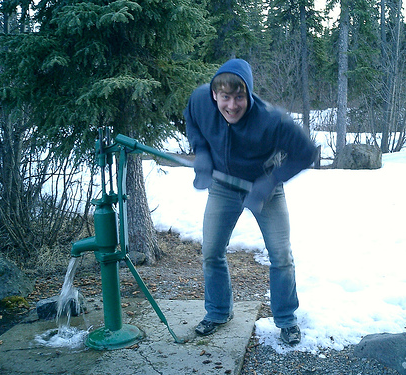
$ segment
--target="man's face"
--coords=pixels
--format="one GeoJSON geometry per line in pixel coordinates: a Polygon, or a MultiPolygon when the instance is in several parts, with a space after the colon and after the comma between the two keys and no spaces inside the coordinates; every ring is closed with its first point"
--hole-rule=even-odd
{"type": "Polygon", "coordinates": [[[247,110],[248,102],[247,97],[247,93],[238,91],[230,93],[220,89],[217,93],[212,90],[214,100],[217,102],[217,105],[220,112],[229,124],[235,124],[243,117],[247,110]]]}

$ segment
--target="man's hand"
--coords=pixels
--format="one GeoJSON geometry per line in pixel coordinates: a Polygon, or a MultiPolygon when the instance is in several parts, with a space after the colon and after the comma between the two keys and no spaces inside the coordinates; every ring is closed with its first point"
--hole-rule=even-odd
{"type": "Polygon", "coordinates": [[[212,183],[213,164],[211,156],[208,151],[198,151],[196,155],[194,163],[194,170],[196,175],[193,184],[196,189],[205,189],[210,187],[212,183]]]}
{"type": "Polygon", "coordinates": [[[271,198],[277,184],[273,176],[263,175],[255,180],[251,190],[246,197],[243,203],[243,206],[251,210],[251,213],[258,214],[262,211],[265,201],[271,198]]]}

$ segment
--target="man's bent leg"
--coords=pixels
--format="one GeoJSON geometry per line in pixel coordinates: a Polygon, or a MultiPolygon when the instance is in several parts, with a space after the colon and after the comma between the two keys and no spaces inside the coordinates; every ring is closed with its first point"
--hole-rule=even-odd
{"type": "Polygon", "coordinates": [[[256,217],[262,232],[271,263],[270,270],[270,284],[271,298],[270,302],[275,324],[279,328],[286,328],[295,326],[297,322],[295,312],[299,305],[296,289],[295,268],[290,243],[290,231],[289,216],[282,184],[276,188],[273,198],[265,204],[261,214],[256,217]]]}
{"type": "Polygon", "coordinates": [[[242,198],[239,192],[227,188],[215,182],[210,189],[204,217],[203,228],[203,244],[202,248],[203,258],[203,269],[205,284],[205,308],[207,313],[204,319],[216,323],[224,323],[228,321],[232,313],[233,305],[233,299],[231,283],[226,255],[226,250],[231,234],[242,211],[242,198]]]}

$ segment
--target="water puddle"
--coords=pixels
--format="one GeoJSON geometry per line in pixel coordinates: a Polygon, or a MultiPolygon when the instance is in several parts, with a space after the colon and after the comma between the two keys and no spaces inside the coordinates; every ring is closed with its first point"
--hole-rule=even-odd
{"type": "Polygon", "coordinates": [[[79,291],[73,286],[73,282],[80,259],[81,258],[72,258],[69,263],[62,288],[59,296],[58,303],[56,320],[57,328],[48,330],[45,332],[36,336],[35,339],[39,344],[49,347],[61,348],[62,347],[73,348],[77,349],[78,348],[84,347],[84,342],[88,334],[91,327],[87,330],[81,330],[75,327],[71,327],[70,323],[73,310],[75,316],[80,314],[80,308],[79,291]]]}
{"type": "Polygon", "coordinates": [[[56,348],[64,348],[77,349],[84,348],[84,342],[88,334],[88,331],[80,330],[74,327],[65,327],[61,328],[48,330],[41,334],[35,337],[36,342],[44,346],[56,348]]]}

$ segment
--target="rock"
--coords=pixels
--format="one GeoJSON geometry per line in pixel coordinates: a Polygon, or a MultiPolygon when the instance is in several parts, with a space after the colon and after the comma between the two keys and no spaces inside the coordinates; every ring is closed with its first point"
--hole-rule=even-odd
{"type": "Polygon", "coordinates": [[[364,144],[347,144],[344,148],[339,154],[334,162],[334,166],[339,169],[352,169],[356,170],[363,169],[378,169],[382,167],[382,152],[378,147],[370,145],[364,144]]]}
{"type": "MultiPolygon", "coordinates": [[[[59,296],[54,296],[49,298],[43,299],[37,302],[36,307],[37,314],[39,319],[50,320],[56,318],[57,313],[59,296]]],[[[70,310],[71,316],[78,316],[80,312],[86,311],[86,308],[83,296],[79,292],[78,299],[80,306],[78,310],[77,305],[75,298],[70,301],[70,310]]]]}
{"type": "Polygon", "coordinates": [[[406,375],[406,333],[394,334],[383,333],[379,334],[373,334],[364,337],[359,344],[354,347],[354,353],[357,357],[374,359],[386,366],[397,370],[401,375],[406,375]]]}
{"type": "Polygon", "coordinates": [[[18,268],[15,264],[5,258],[0,254],[0,300],[10,296],[21,296],[25,297],[29,295],[33,290],[34,286],[34,282],[27,277],[25,273],[18,268]]]}

